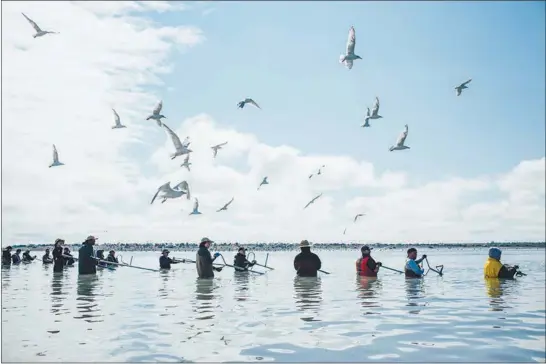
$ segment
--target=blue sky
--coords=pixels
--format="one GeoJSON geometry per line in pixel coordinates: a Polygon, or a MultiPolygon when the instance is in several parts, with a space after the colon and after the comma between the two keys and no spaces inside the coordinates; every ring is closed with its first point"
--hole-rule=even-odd
{"type": "Polygon", "coordinates": [[[378,170],[404,170],[412,175],[411,182],[454,176],[469,177],[506,171],[521,161],[544,156],[545,110],[544,3],[486,2],[407,2],[237,2],[213,4],[217,10],[203,17],[197,12],[153,14],[152,19],[163,24],[190,23],[204,29],[207,42],[182,56],[176,55],[174,72],[165,78],[166,85],[176,88],[173,92],[161,92],[167,113],[188,116],[208,112],[221,124],[233,126],[240,131],[255,133],[263,142],[271,145],[292,144],[308,154],[346,154],[372,162],[378,170]],[[338,63],[338,57],[344,51],[348,29],[352,24],[356,28],[356,53],[364,57],[349,71],[338,63]],[[371,106],[375,95],[380,97],[383,120],[377,121],[368,129],[360,128],[367,105],[371,106]],[[388,153],[389,148],[407,123],[410,129],[407,144],[412,148],[410,152],[388,153]],[[238,110],[235,103],[246,96],[252,97],[263,106],[263,112],[238,110]],[[470,78],[474,79],[461,97],[456,97],[453,87],[470,78]]]}

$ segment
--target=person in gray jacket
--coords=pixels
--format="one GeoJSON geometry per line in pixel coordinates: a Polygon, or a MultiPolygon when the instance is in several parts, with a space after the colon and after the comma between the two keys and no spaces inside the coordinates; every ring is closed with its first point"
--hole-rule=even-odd
{"type": "Polygon", "coordinates": [[[222,267],[214,267],[213,264],[214,260],[221,254],[216,252],[213,259],[210,253],[209,249],[213,241],[205,237],[201,239],[201,244],[200,242],[199,248],[196,254],[196,265],[197,273],[199,278],[214,278],[214,269],[218,272],[222,271],[222,267]]]}

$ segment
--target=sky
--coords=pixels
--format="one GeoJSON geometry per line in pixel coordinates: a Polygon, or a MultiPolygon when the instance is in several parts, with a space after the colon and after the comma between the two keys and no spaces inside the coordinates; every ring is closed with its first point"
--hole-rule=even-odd
{"type": "Polygon", "coordinates": [[[435,243],[545,240],[545,2],[165,2],[66,2],[2,2],[2,245],[52,242],[60,236],[68,242],[82,242],[87,235],[97,235],[100,242],[197,242],[203,235],[220,242],[332,242],[435,243]],[[182,140],[188,136],[191,142],[191,172],[182,167],[183,157],[169,159],[175,148],[164,129],[146,118],[161,99],[166,123],[182,140]],[[172,186],[186,179],[192,196],[149,204],[158,187],[170,180],[172,186]],[[350,71],[339,63],[351,25],[356,29],[356,53],[362,57],[350,71]],[[366,111],[376,96],[380,98],[382,120],[371,120],[371,128],[361,128],[366,111]],[[45,29],[60,32],[36,38],[21,11],[45,29]],[[407,123],[407,150],[388,152],[407,123]],[[262,108],[237,109],[237,101],[251,96],[262,108]],[[112,130],[114,107],[127,128],[112,130]],[[458,98],[453,88],[471,77],[469,87],[458,98]],[[51,168],[53,143],[64,166],[51,168]],[[198,198],[202,215],[190,216],[194,197],[198,198]],[[211,146],[227,141],[227,145],[213,159],[211,146]],[[233,197],[234,201],[226,211],[215,212],[233,197]],[[322,196],[305,210],[306,203],[321,192],[322,196]],[[256,190],[265,175],[271,184],[256,190]],[[307,178],[323,164],[322,175],[307,178]],[[354,223],[357,213],[366,214],[354,223]]]}

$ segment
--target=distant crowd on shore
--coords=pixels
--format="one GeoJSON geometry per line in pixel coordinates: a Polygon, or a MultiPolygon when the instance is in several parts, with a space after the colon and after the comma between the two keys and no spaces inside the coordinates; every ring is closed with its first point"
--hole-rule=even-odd
{"type": "MultiPolygon", "coordinates": [[[[161,251],[165,249],[173,251],[194,251],[199,247],[199,243],[101,243],[100,246],[104,251],[113,250],[120,252],[125,251],[161,251]]],[[[446,249],[480,249],[492,247],[519,248],[546,248],[546,242],[489,242],[491,243],[471,244],[454,243],[448,244],[410,244],[420,249],[437,249],[441,248],[446,249]]],[[[299,250],[299,243],[247,243],[243,244],[222,242],[223,243],[215,243],[215,250],[224,251],[237,251],[239,246],[242,245],[250,251],[294,251],[299,250]]],[[[313,250],[335,251],[346,250],[357,250],[361,248],[362,243],[313,243],[313,250]]],[[[388,250],[405,249],[409,245],[406,243],[402,244],[398,243],[391,244],[383,243],[366,244],[376,249],[388,250]]],[[[49,247],[53,247],[53,244],[43,244],[11,245],[15,248],[28,249],[44,249],[49,247]]],[[[65,246],[71,246],[73,251],[79,249],[82,243],[75,243],[73,244],[65,244],[65,246]]]]}

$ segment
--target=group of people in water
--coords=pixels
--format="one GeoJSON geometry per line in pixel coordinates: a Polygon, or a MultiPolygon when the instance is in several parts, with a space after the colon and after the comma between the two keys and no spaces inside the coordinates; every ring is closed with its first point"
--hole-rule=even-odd
{"type": "MultiPolygon", "coordinates": [[[[42,260],[44,264],[53,264],[53,272],[62,271],[64,267],[73,265],[76,259],[78,263],[78,274],[96,274],[97,267],[108,268],[119,264],[118,260],[113,249],[105,259],[103,250],[98,250],[95,255],[93,247],[98,238],[89,235],[79,249],[77,259],[71,255],[68,247],[62,247],[64,239],[56,239],[51,258],[50,250],[46,249],[42,260]]],[[[217,252],[212,255],[209,249],[214,242],[206,237],[201,240],[197,253],[195,261],[188,259],[177,259],[169,257],[169,250],[163,250],[159,260],[160,269],[170,269],[172,264],[185,263],[195,263],[198,277],[207,279],[214,278],[214,272],[220,272],[224,266],[215,266],[214,261],[222,255],[217,252]]],[[[300,253],[295,256],[293,264],[294,269],[299,277],[316,277],[322,266],[320,258],[312,252],[310,244],[306,239],[300,242],[300,253]]],[[[490,248],[484,268],[484,278],[491,278],[512,279],[518,272],[519,267],[502,264],[500,260],[502,253],[499,248],[490,248]]],[[[372,248],[364,245],[361,249],[361,257],[356,260],[356,271],[359,276],[376,277],[383,263],[373,260],[371,253],[372,248]]],[[[421,278],[426,274],[421,263],[428,257],[424,254],[418,259],[417,249],[411,247],[407,252],[407,256],[403,272],[407,278],[421,278]]],[[[20,257],[21,249],[17,249],[16,253],[11,254],[12,247],[8,246],[3,250],[2,259],[2,265],[18,264],[22,262],[32,262],[37,256],[32,257],[29,250],[25,251],[22,258],[20,257]]],[[[257,264],[255,260],[248,261],[245,247],[239,247],[233,263],[235,271],[245,272],[257,264]]]]}

